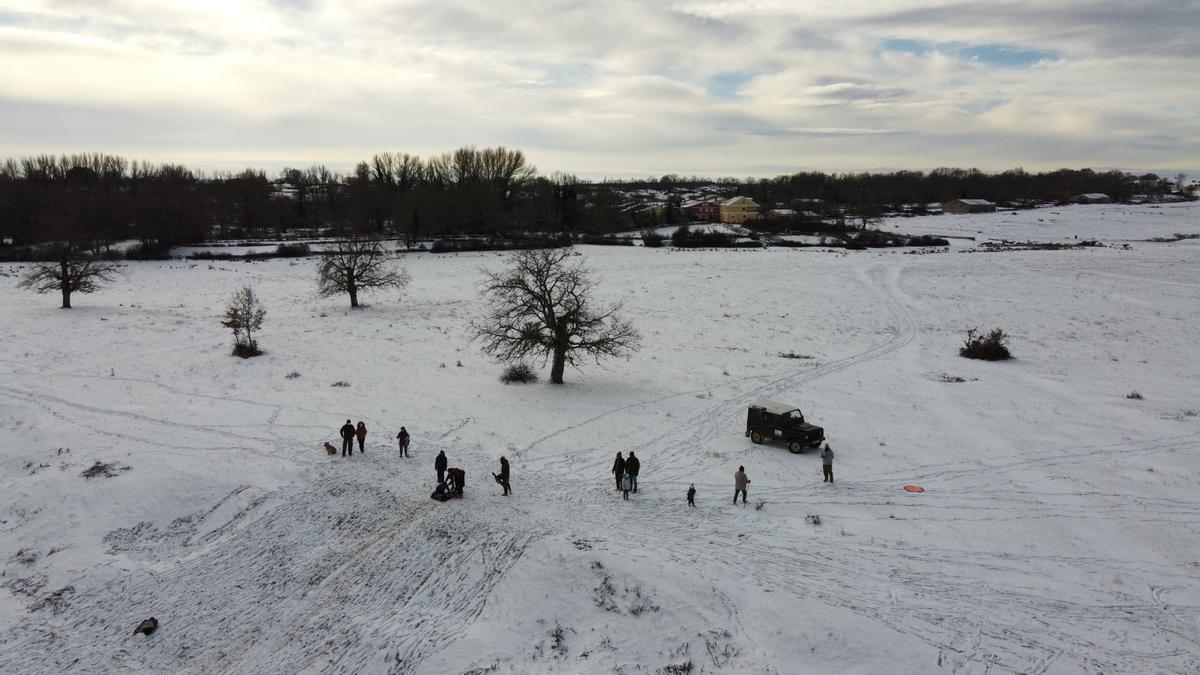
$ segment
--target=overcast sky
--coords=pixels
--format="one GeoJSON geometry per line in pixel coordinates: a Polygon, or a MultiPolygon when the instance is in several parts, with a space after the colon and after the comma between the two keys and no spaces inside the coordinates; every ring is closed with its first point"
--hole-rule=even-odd
{"type": "Polygon", "coordinates": [[[586,177],[679,174],[769,176],[811,169],[837,171],[956,166],[986,169],[1088,167],[1169,172],[1200,168],[1200,0],[1075,1],[761,0],[570,1],[566,0],[204,0],[165,2],[142,0],[0,0],[0,156],[95,150],[207,169],[278,168],[323,163],[341,170],[384,149],[428,156],[464,145],[519,147],[543,173],[560,170],[586,177]]]}

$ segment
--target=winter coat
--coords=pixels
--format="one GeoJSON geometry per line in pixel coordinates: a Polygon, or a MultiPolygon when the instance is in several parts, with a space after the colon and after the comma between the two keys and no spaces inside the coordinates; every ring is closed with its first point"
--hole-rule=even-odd
{"type": "Polygon", "coordinates": [[[355,433],[359,441],[364,441],[367,434],[367,430],[365,426],[360,424],[356,429],[355,433]]]}
{"type": "Polygon", "coordinates": [[[831,466],[833,462],[834,454],[831,448],[826,447],[821,451],[820,456],[822,460],[823,465],[827,466],[831,466]]]}
{"type": "Polygon", "coordinates": [[[612,473],[616,475],[618,478],[622,476],[625,470],[626,464],[625,459],[621,457],[617,457],[614,462],[612,473]]]}
{"type": "Polygon", "coordinates": [[[435,470],[441,471],[445,471],[448,465],[447,459],[443,452],[438,455],[435,460],[435,470]]]}
{"type": "Polygon", "coordinates": [[[340,428],[340,434],[343,439],[348,439],[354,437],[355,433],[355,427],[349,423],[340,428]]]}
{"type": "Polygon", "coordinates": [[[735,473],[735,490],[746,490],[750,481],[744,471],[739,471],[735,473]]]}
{"type": "Polygon", "coordinates": [[[502,458],[500,461],[500,476],[505,480],[509,480],[509,464],[506,459],[502,458]]]}
{"type": "Polygon", "coordinates": [[[631,454],[626,460],[624,470],[632,477],[639,475],[640,465],[640,460],[631,454]]]}
{"type": "Polygon", "coordinates": [[[687,491],[687,496],[689,499],[693,499],[696,492],[695,488],[693,487],[687,491]]]}
{"type": "Polygon", "coordinates": [[[408,443],[410,436],[406,431],[402,431],[398,433],[397,438],[401,443],[408,443]]]}
{"type": "Polygon", "coordinates": [[[632,480],[629,474],[627,473],[623,475],[621,483],[621,489],[627,492],[632,490],[632,480]]]}

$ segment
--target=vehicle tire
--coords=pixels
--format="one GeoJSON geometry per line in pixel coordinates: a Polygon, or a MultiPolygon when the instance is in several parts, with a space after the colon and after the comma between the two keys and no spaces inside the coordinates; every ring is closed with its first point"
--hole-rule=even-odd
{"type": "Polygon", "coordinates": [[[794,454],[799,454],[803,451],[804,443],[799,440],[793,440],[788,442],[788,450],[794,454]]]}
{"type": "Polygon", "coordinates": [[[753,443],[757,444],[761,444],[763,441],[763,436],[758,430],[753,430],[750,434],[750,438],[753,443]]]}

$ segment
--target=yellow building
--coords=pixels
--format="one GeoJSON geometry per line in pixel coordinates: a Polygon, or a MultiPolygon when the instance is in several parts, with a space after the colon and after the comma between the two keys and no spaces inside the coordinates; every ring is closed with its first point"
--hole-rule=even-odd
{"type": "Polygon", "coordinates": [[[757,220],[759,216],[759,205],[748,197],[735,197],[720,203],[720,222],[727,223],[741,224],[749,220],[757,220]]]}

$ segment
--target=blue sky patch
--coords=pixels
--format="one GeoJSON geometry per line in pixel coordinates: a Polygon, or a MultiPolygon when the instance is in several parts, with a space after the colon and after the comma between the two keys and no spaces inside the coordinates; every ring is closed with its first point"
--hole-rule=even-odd
{"type": "Polygon", "coordinates": [[[736,71],[728,71],[713,75],[706,81],[706,91],[709,96],[719,99],[730,100],[737,98],[739,89],[755,77],[756,73],[736,71]]]}
{"type": "Polygon", "coordinates": [[[965,43],[953,42],[936,43],[920,40],[900,38],[887,38],[882,43],[882,50],[904,52],[920,55],[937,52],[965,61],[999,67],[1022,68],[1031,66],[1041,61],[1054,60],[1061,57],[1061,53],[1051,50],[1041,50],[1027,49],[1010,45],[995,44],[970,45],[965,43]]]}

